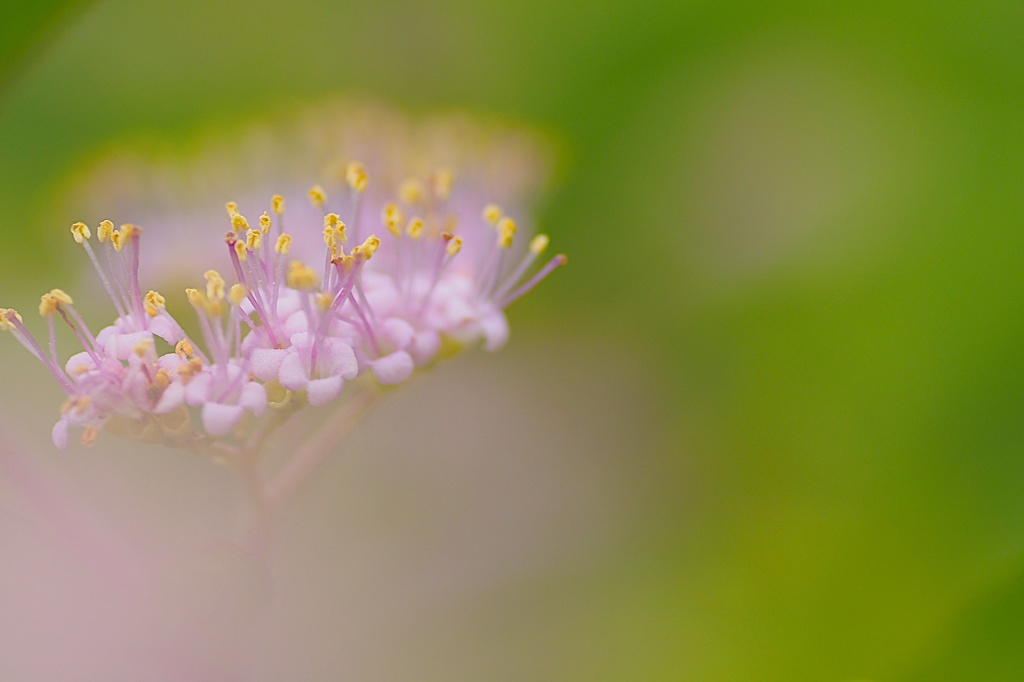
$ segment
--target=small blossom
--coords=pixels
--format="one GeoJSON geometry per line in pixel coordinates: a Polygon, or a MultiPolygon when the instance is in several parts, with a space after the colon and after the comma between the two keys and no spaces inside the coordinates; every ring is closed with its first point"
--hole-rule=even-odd
{"type": "Polygon", "coordinates": [[[567,261],[560,254],[539,268],[534,265],[549,243],[545,236],[535,236],[526,249],[516,249],[522,238],[516,222],[495,205],[482,202],[467,213],[465,197],[454,203],[456,180],[444,168],[397,185],[395,201],[386,203],[375,226],[358,206],[372,179],[363,164],[349,164],[346,179],[352,193],[347,215],[329,210],[330,196],[318,186],[309,191],[309,201],[324,212],[320,255],[309,264],[290,255],[294,236],[284,231],[284,198],[276,195],[253,229],[235,201],[227,204],[229,228],[221,246],[231,269],[227,278],[218,270],[207,269],[201,285],[184,291],[198,318],[200,338],[191,339],[167,310],[165,297],[152,289],[144,293],[140,281],[141,228],[128,224],[115,231],[109,220],[92,229],[80,222],[70,228],[74,241],[82,246],[116,312],[114,322],[93,335],[66,292],[56,288],[42,296],[38,310],[47,323],[49,343],[39,344],[16,311],[0,308],[0,330],[8,331],[47,368],[67,397],[51,436],[58,448],[68,447],[72,429],[82,429],[81,443],[94,444],[99,431],[199,450],[240,453],[273,404],[322,406],[342,399],[346,383],[364,376],[381,385],[400,385],[437,357],[443,344],[465,346],[480,343],[492,351],[504,344],[509,332],[505,309],[567,261]],[[57,352],[55,322],[58,318],[70,327],[80,349],[61,365],[57,352]]]}

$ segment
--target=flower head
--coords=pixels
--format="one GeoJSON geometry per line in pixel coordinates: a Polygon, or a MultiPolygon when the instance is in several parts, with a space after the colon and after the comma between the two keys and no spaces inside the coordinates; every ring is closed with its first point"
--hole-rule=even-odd
{"type": "Polygon", "coordinates": [[[372,178],[360,162],[346,165],[344,193],[334,198],[318,185],[308,191],[308,200],[323,218],[316,226],[299,226],[295,236],[285,230],[285,199],[277,194],[257,220],[249,221],[234,201],[227,204],[228,229],[220,247],[230,271],[206,270],[201,284],[184,292],[198,319],[198,334],[193,339],[167,310],[165,296],[140,286],[141,228],[102,221],[94,231],[82,222],[71,226],[72,239],[82,246],[117,314],[113,323],[94,334],[76,310],[71,296],[57,288],[41,296],[39,311],[48,326],[48,344],[40,344],[14,309],[0,309],[0,330],[9,332],[49,370],[67,397],[52,436],[58,447],[67,447],[72,428],[82,429],[81,442],[90,445],[101,431],[174,446],[225,453],[240,452],[251,438],[261,436],[304,405],[320,406],[338,400],[346,383],[362,376],[381,385],[399,385],[437,357],[444,342],[464,346],[481,342],[489,351],[499,348],[509,335],[505,309],[567,261],[561,254],[536,267],[549,242],[538,234],[525,246],[516,222],[497,206],[456,194],[453,173],[443,169],[401,181],[376,215],[365,209],[364,197],[372,178]],[[70,328],[81,349],[62,364],[58,357],[55,327],[57,317],[70,328]]]}

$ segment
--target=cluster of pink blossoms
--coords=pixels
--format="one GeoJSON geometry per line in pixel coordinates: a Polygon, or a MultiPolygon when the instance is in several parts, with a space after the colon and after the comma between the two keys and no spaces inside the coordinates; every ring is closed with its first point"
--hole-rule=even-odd
{"type": "Polygon", "coordinates": [[[338,399],[346,382],[366,374],[382,385],[399,385],[437,358],[444,345],[465,346],[481,342],[489,351],[501,347],[509,335],[505,309],[568,260],[559,254],[538,268],[535,263],[549,243],[545,235],[536,235],[522,248],[515,221],[494,204],[476,208],[472,215],[450,200],[452,175],[440,170],[424,180],[408,179],[399,187],[396,200],[379,207],[362,205],[369,178],[362,164],[350,163],[346,171],[348,224],[335,212],[323,190],[314,186],[309,199],[323,214],[322,232],[310,240],[324,245],[312,265],[290,256],[294,237],[284,229],[284,199],[278,196],[252,227],[233,202],[226,204],[231,227],[223,243],[232,268],[232,285],[215,269],[205,272],[205,287],[186,290],[188,300],[197,313],[200,339],[192,338],[167,310],[164,297],[152,289],[144,294],[139,279],[141,228],[100,222],[94,242],[91,228],[80,222],[70,228],[75,241],[83,246],[118,314],[113,324],[93,334],[65,292],[57,288],[42,296],[39,311],[48,324],[49,343],[40,345],[14,309],[0,309],[0,330],[8,331],[49,370],[67,397],[52,435],[56,446],[66,448],[72,428],[82,428],[81,443],[94,443],[100,431],[192,449],[235,451],[269,431],[269,409],[276,413],[274,424],[299,407],[324,405],[338,399]],[[58,316],[70,327],[82,350],[62,364],[58,358],[55,323],[58,316]],[[379,213],[381,238],[362,228],[364,212],[379,213]]]}

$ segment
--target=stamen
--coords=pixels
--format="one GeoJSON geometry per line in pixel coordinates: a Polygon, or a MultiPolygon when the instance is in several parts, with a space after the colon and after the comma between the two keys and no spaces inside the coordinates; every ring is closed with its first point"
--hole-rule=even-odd
{"type": "Polygon", "coordinates": [[[550,261],[527,282],[500,301],[499,304],[503,308],[508,306],[534,288],[557,268],[567,265],[568,261],[568,257],[563,254],[559,254],[550,261]]]}
{"type": "Polygon", "coordinates": [[[403,181],[399,189],[399,196],[402,202],[408,205],[420,204],[426,197],[426,189],[421,181],[411,178],[403,181]]]}
{"type": "Polygon", "coordinates": [[[327,196],[321,185],[315,185],[308,191],[308,195],[313,205],[318,208],[323,208],[327,201],[327,196]]]}
{"type": "Polygon", "coordinates": [[[91,232],[88,226],[84,223],[80,222],[76,222],[71,227],[71,232],[75,241],[79,244],[83,244],[87,240],[91,238],[91,232]]]}
{"type": "Polygon", "coordinates": [[[440,168],[431,174],[430,181],[431,188],[436,198],[442,201],[448,200],[452,189],[453,181],[453,176],[450,170],[444,168],[440,168]]]}
{"type": "Polygon", "coordinates": [[[165,309],[165,298],[156,291],[150,290],[144,298],[145,312],[151,317],[156,317],[159,313],[161,311],[165,309]]]}
{"type": "Polygon", "coordinates": [[[496,227],[503,216],[503,212],[501,208],[494,204],[488,204],[483,210],[482,215],[485,221],[496,227]]]}
{"type": "Polygon", "coordinates": [[[355,191],[360,193],[365,192],[369,181],[369,177],[362,163],[353,161],[347,165],[345,177],[348,185],[355,191]]]}

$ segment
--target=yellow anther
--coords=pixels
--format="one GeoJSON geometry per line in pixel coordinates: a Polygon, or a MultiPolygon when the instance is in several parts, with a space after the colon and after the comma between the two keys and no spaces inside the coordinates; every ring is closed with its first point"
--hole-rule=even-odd
{"type": "Polygon", "coordinates": [[[228,297],[231,303],[236,306],[240,306],[243,301],[248,297],[248,290],[244,285],[235,283],[230,289],[228,297]]]}
{"type": "Polygon", "coordinates": [[[324,216],[323,224],[325,228],[331,228],[332,230],[336,227],[339,222],[339,216],[335,213],[329,213],[324,216]]]}
{"type": "Polygon", "coordinates": [[[196,307],[205,307],[206,301],[206,296],[196,288],[187,288],[185,292],[190,304],[196,307]]]}
{"type": "Polygon", "coordinates": [[[315,271],[302,263],[302,261],[290,261],[287,276],[287,285],[291,288],[298,290],[311,290],[315,288],[317,284],[317,277],[315,271]]]}
{"type": "Polygon", "coordinates": [[[315,185],[308,191],[308,195],[313,205],[321,209],[326,203],[327,199],[326,193],[320,185],[315,185]]]}
{"type": "Polygon", "coordinates": [[[404,220],[404,214],[400,208],[394,203],[388,203],[382,211],[382,221],[385,227],[395,236],[401,236],[402,232],[401,228],[401,224],[404,220]]]}
{"type": "Polygon", "coordinates": [[[339,244],[343,244],[347,241],[347,237],[346,232],[347,227],[344,222],[339,220],[335,228],[335,232],[336,240],[339,244]]]}
{"type": "Polygon", "coordinates": [[[209,299],[215,301],[223,300],[225,287],[225,282],[219,273],[214,270],[209,270],[203,275],[207,281],[207,289],[206,294],[209,299]]]}
{"type": "Polygon", "coordinates": [[[97,236],[100,243],[104,243],[112,239],[113,233],[114,233],[113,224],[110,220],[104,220],[97,226],[97,236]]]}
{"type": "Polygon", "coordinates": [[[262,245],[263,232],[259,230],[249,230],[246,236],[246,247],[249,251],[254,252],[259,251],[262,245]]]}
{"type": "Polygon", "coordinates": [[[424,221],[418,217],[413,216],[406,227],[406,234],[413,239],[419,239],[424,231],[425,225],[424,221]]]}
{"type": "Polygon", "coordinates": [[[282,233],[278,238],[275,246],[275,250],[278,254],[285,255],[289,252],[292,241],[292,236],[286,233],[282,233]]]}
{"type": "Polygon", "coordinates": [[[369,177],[363,164],[359,162],[354,161],[347,164],[345,177],[347,183],[350,187],[358,192],[364,192],[367,187],[369,181],[369,177]]]}
{"type": "Polygon", "coordinates": [[[320,309],[324,311],[328,310],[331,306],[333,301],[333,297],[329,294],[325,292],[319,292],[316,297],[317,304],[320,309]]]}
{"type": "Polygon", "coordinates": [[[327,247],[332,249],[336,247],[336,236],[333,227],[327,226],[323,227],[323,239],[324,243],[327,247]]]}
{"type": "Polygon", "coordinates": [[[122,233],[123,239],[131,239],[139,237],[141,233],[141,228],[133,224],[122,224],[119,231],[122,233]]]}
{"type": "Polygon", "coordinates": [[[68,305],[72,305],[73,301],[70,296],[60,289],[54,289],[50,290],[50,294],[56,299],[59,304],[68,305]]]}
{"type": "Polygon", "coordinates": [[[116,251],[119,252],[123,249],[124,245],[124,236],[122,231],[114,231],[111,236],[111,241],[116,251]]]}
{"type": "MultiPolygon", "coordinates": [[[[180,357],[186,359],[194,355],[194,348],[188,339],[183,339],[176,344],[175,349],[175,353],[180,357]]],[[[197,291],[193,289],[188,291],[197,291]]]]}
{"type": "Polygon", "coordinates": [[[165,308],[165,298],[156,291],[150,290],[144,297],[144,307],[146,312],[149,316],[154,317],[162,310],[165,308]]]}
{"type": "Polygon", "coordinates": [[[87,427],[83,432],[80,438],[80,445],[87,447],[93,447],[98,439],[99,429],[95,427],[87,427]]]}
{"type": "Polygon", "coordinates": [[[233,201],[228,201],[225,205],[229,218],[233,220],[234,216],[238,214],[238,208],[237,203],[233,201]]]}
{"type": "Polygon", "coordinates": [[[266,211],[260,216],[259,221],[260,229],[265,233],[269,232],[271,225],[271,219],[268,213],[266,211]]]}
{"type": "Polygon", "coordinates": [[[494,204],[488,204],[483,210],[482,215],[485,221],[494,226],[496,226],[503,216],[503,212],[501,208],[494,204]]]}
{"type": "Polygon", "coordinates": [[[501,220],[498,226],[498,245],[502,248],[509,248],[512,244],[513,239],[516,233],[517,227],[515,221],[506,217],[501,220]]]}
{"type": "Polygon", "coordinates": [[[247,259],[246,243],[240,240],[235,242],[234,249],[239,261],[243,262],[247,259]]]}
{"type": "Polygon", "coordinates": [[[249,224],[246,218],[242,215],[236,212],[231,219],[231,223],[233,231],[238,232],[243,232],[249,229],[249,224]]]}
{"type": "Polygon", "coordinates": [[[153,346],[153,343],[151,339],[142,339],[132,348],[132,352],[139,358],[144,358],[149,353],[153,346]]]}
{"type": "Polygon", "coordinates": [[[153,385],[162,390],[166,389],[171,384],[171,378],[169,373],[165,368],[160,368],[156,373],[154,378],[153,385]]]}
{"type": "Polygon", "coordinates": [[[441,200],[446,200],[450,195],[453,183],[453,175],[448,169],[442,168],[432,173],[430,179],[431,187],[435,196],[441,200]]]}
{"type": "Polygon", "coordinates": [[[446,252],[449,257],[453,257],[458,254],[462,247],[462,241],[461,237],[453,237],[448,243],[446,247],[446,252]]]}
{"type": "Polygon", "coordinates": [[[401,201],[409,205],[417,204],[424,200],[426,196],[426,189],[421,181],[417,179],[411,178],[403,181],[399,189],[399,197],[401,201]]]}
{"type": "Polygon", "coordinates": [[[70,229],[74,239],[78,244],[82,244],[87,240],[91,238],[91,230],[85,223],[77,222],[72,225],[70,229]]]}
{"type": "Polygon", "coordinates": [[[360,248],[363,256],[366,260],[370,260],[379,248],[381,243],[379,238],[374,235],[370,235],[363,243],[360,248]]]}
{"type": "Polygon", "coordinates": [[[16,324],[14,322],[21,323],[22,319],[19,313],[13,309],[0,309],[0,331],[12,331],[16,329],[16,324]]]}
{"type": "Polygon", "coordinates": [[[531,240],[530,247],[531,252],[538,255],[544,252],[547,248],[549,244],[549,239],[547,235],[543,234],[538,234],[531,240]]]}
{"type": "Polygon", "coordinates": [[[278,215],[282,215],[284,211],[284,200],[283,196],[279,195],[274,195],[272,198],[272,209],[274,213],[278,215]]]}
{"type": "Polygon", "coordinates": [[[50,293],[46,293],[41,296],[39,308],[39,315],[46,317],[54,314],[57,312],[59,304],[56,298],[50,293]]]}

